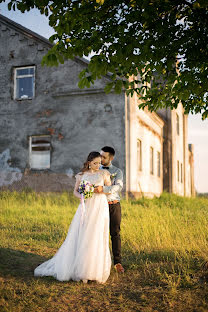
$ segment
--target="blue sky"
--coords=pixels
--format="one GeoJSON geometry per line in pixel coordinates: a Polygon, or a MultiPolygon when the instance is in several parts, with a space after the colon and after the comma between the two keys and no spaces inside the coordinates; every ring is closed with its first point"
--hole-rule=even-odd
{"type": "MultiPolygon", "coordinates": [[[[188,122],[188,142],[194,144],[195,173],[195,184],[197,192],[208,192],[208,185],[207,181],[208,173],[208,119],[204,121],[201,120],[201,116],[199,115],[189,115],[188,122]]],[[[17,11],[8,11],[7,6],[8,1],[5,3],[0,3],[0,13],[5,16],[22,25],[30,29],[47,38],[48,38],[53,34],[53,30],[48,24],[48,19],[44,16],[40,14],[38,10],[34,9],[31,11],[23,14],[17,11]]]]}

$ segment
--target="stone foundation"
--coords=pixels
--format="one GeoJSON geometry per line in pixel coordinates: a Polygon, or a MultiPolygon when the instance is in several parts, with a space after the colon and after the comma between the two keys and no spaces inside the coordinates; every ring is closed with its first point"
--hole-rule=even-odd
{"type": "MultiPolygon", "coordinates": [[[[33,190],[37,192],[54,192],[73,191],[75,183],[75,179],[74,177],[70,177],[65,174],[58,173],[40,172],[30,172],[28,173],[23,173],[21,179],[14,181],[11,179],[11,183],[10,184],[8,180],[7,182],[9,183],[0,186],[0,191],[11,190],[9,191],[14,191],[33,190]]],[[[13,173],[12,172],[8,173],[8,174],[12,175],[13,173]]],[[[0,179],[2,174],[0,171],[0,179]]],[[[8,178],[12,178],[11,177],[8,176],[8,178]]]]}

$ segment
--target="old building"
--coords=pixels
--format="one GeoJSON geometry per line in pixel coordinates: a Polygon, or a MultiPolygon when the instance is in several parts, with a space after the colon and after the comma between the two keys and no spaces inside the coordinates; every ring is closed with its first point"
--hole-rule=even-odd
{"type": "MultiPolygon", "coordinates": [[[[190,191],[193,187],[193,177],[188,181],[185,175],[185,168],[189,165],[189,177],[193,172],[193,162],[188,162],[191,158],[186,135],[179,145],[174,140],[174,120],[176,112],[170,112],[151,113],[147,110],[138,110],[138,97],[127,98],[124,93],[119,95],[114,93],[105,94],[104,90],[105,82],[111,79],[107,76],[96,82],[91,88],[79,90],[78,85],[78,74],[87,64],[85,60],[77,58],[57,67],[51,67],[41,66],[41,60],[51,46],[48,40],[18,24],[0,15],[0,170],[0,188],[21,189],[29,187],[39,191],[44,190],[60,191],[72,189],[74,182],[74,174],[78,172],[88,153],[93,150],[99,151],[102,146],[107,145],[113,146],[117,152],[114,164],[122,169],[124,173],[124,192],[137,196],[145,195],[147,196],[160,195],[163,190],[163,184],[168,191],[184,195],[192,195],[192,191],[188,192],[185,185],[190,185],[190,191]],[[173,177],[177,171],[182,173],[183,182],[175,181],[173,177]],[[176,152],[179,164],[173,160],[176,152]]],[[[180,111],[181,117],[185,120],[184,112],[180,111]]]]}
{"type": "Polygon", "coordinates": [[[142,195],[150,197],[154,195],[159,196],[163,190],[163,132],[164,121],[155,113],[151,113],[146,109],[142,110],[138,109],[139,100],[136,94],[131,98],[126,99],[126,173],[126,188],[128,192],[137,197],[142,195]]]}
{"type": "Polygon", "coordinates": [[[183,106],[180,103],[177,108],[173,110],[167,109],[159,110],[158,113],[163,119],[165,122],[164,128],[163,161],[163,189],[171,193],[175,193],[183,196],[187,196],[196,195],[193,187],[194,180],[193,167],[193,149],[189,151],[188,142],[188,131],[187,133],[188,125],[188,116],[184,114],[183,106]]]}

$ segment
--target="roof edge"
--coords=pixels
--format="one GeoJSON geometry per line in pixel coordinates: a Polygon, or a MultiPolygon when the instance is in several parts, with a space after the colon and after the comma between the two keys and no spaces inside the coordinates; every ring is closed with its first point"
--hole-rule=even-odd
{"type": "MultiPolygon", "coordinates": [[[[52,48],[54,44],[52,43],[46,38],[31,30],[25,27],[18,23],[17,23],[1,14],[0,15],[0,21],[1,21],[11,27],[18,29],[18,31],[19,31],[25,35],[30,38],[32,37],[46,44],[51,48],[52,48]]],[[[78,61],[85,65],[88,65],[90,61],[82,57],[75,56],[74,59],[70,59],[73,60],[78,61]]],[[[107,73],[104,77],[108,79],[110,78],[111,74],[109,73],[107,73]]]]}
{"type": "MultiPolygon", "coordinates": [[[[4,22],[6,24],[10,24],[8,25],[17,29],[23,33],[25,35],[30,37],[31,39],[31,36],[38,40],[42,41],[50,47],[51,47],[55,44],[52,43],[46,38],[33,31],[10,19],[1,14],[0,15],[0,20],[4,22]]],[[[74,57],[78,60],[86,64],[89,64],[89,61],[86,59],[82,57],[74,57]]]]}
{"type": "Polygon", "coordinates": [[[6,17],[1,14],[0,15],[0,20],[4,23],[9,25],[7,26],[10,26],[17,29],[23,33],[25,35],[30,37],[31,39],[31,35],[33,37],[35,37],[35,39],[43,42],[49,46],[50,47],[54,46],[53,45],[48,39],[27,28],[18,23],[17,23],[10,19],[6,17]]]}

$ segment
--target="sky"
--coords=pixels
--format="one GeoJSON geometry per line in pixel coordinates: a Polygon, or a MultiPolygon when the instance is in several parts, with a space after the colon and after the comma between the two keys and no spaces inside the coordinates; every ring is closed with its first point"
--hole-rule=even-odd
{"type": "MultiPolygon", "coordinates": [[[[207,180],[208,176],[208,118],[204,121],[201,120],[201,114],[195,115],[189,115],[188,122],[188,143],[194,144],[194,155],[195,167],[194,165],[195,173],[195,185],[197,192],[203,193],[208,191],[208,184],[207,180]]],[[[40,14],[38,10],[34,9],[29,12],[26,12],[23,14],[18,11],[8,11],[7,6],[8,1],[5,3],[0,3],[0,14],[1,14],[20,24],[25,27],[30,29],[35,32],[47,38],[49,38],[54,32],[52,28],[48,24],[48,20],[45,16],[40,14]]]]}

